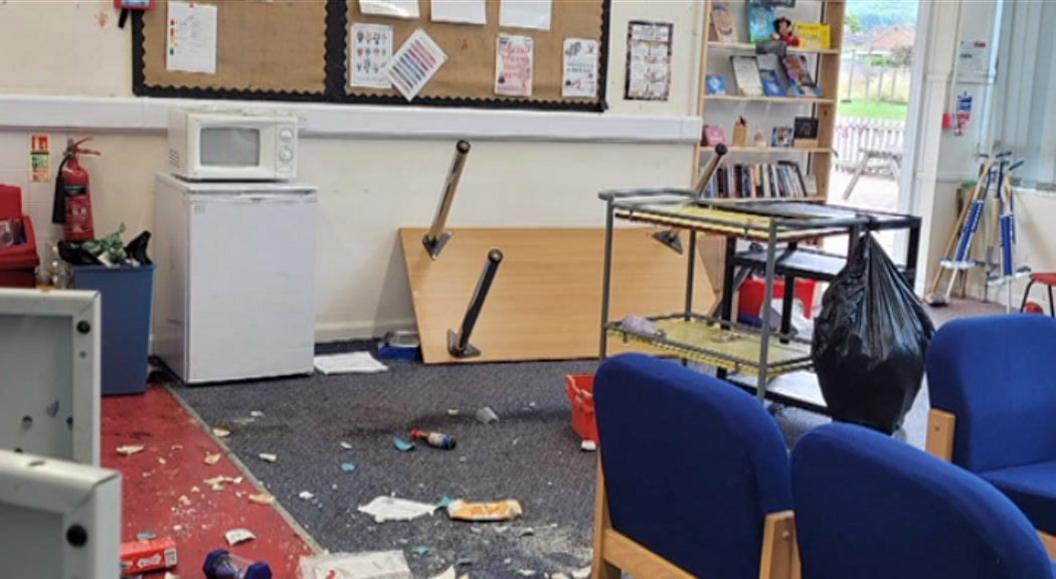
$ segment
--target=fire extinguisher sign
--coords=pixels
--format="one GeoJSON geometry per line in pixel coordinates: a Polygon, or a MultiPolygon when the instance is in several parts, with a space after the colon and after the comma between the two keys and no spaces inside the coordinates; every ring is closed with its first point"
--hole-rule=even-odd
{"type": "Polygon", "coordinates": [[[43,134],[32,134],[30,137],[30,156],[31,178],[31,182],[48,182],[50,179],[50,139],[49,135],[43,134]]]}

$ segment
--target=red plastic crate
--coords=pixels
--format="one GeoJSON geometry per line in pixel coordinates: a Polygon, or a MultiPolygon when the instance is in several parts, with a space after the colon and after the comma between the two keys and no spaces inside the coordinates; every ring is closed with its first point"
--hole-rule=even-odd
{"type": "MultiPolygon", "coordinates": [[[[753,319],[759,319],[760,313],[765,295],[765,281],[751,276],[742,285],[739,291],[739,298],[738,313],[739,317],[745,317],[753,319]]],[[[795,297],[804,303],[804,316],[809,319],[812,317],[816,291],[816,280],[796,279],[795,297]]],[[[774,299],[784,298],[784,279],[776,279],[774,287],[774,299]]]]}
{"type": "Polygon", "coordinates": [[[593,394],[594,384],[594,375],[566,375],[566,391],[572,406],[572,428],[583,440],[590,440],[596,443],[599,442],[595,413],[593,394]]]}

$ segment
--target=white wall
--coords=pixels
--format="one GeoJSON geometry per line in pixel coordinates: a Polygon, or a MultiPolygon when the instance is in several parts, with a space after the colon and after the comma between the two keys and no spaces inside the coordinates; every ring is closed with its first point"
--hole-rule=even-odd
{"type": "MultiPolygon", "coordinates": [[[[29,184],[28,125],[49,125],[54,149],[61,149],[71,127],[93,126],[94,146],[105,154],[85,161],[92,177],[97,232],[109,232],[124,222],[132,233],[153,225],[153,174],[163,169],[166,142],[158,130],[108,130],[88,115],[51,124],[45,113],[39,121],[23,119],[23,106],[5,126],[4,94],[130,97],[130,29],[118,30],[112,4],[108,1],[0,3],[0,120],[0,181],[23,186],[34,220],[44,238],[57,238],[58,232],[49,224],[52,183],[29,184]]],[[[318,256],[318,334],[321,339],[369,335],[412,324],[413,314],[396,233],[400,226],[425,226],[431,218],[452,150],[453,140],[393,136],[364,138],[303,138],[301,144],[300,178],[319,186],[322,217],[318,256]]],[[[595,196],[601,188],[633,186],[686,186],[689,182],[693,135],[648,144],[648,125],[640,138],[626,135],[604,142],[521,142],[516,134],[500,139],[475,141],[449,225],[454,226],[601,226],[602,206],[595,196]]],[[[669,118],[691,115],[695,101],[700,2],[613,0],[609,78],[610,111],[595,121],[602,128],[621,124],[622,115],[662,115],[669,118]],[[630,18],[674,22],[674,71],[671,99],[665,103],[623,101],[626,23],[630,18]]],[[[554,123],[556,117],[540,114],[535,123],[554,123]]],[[[85,110],[74,100],[65,112],[85,110]]],[[[120,115],[120,107],[106,107],[107,115],[120,115]]],[[[58,166],[59,153],[53,150],[52,169],[58,166]]],[[[351,108],[334,107],[338,118],[351,108]]],[[[447,117],[437,110],[441,125],[447,117]]]]}
{"type": "Polygon", "coordinates": [[[961,11],[961,40],[984,39],[993,42],[999,4],[996,0],[974,0],[958,2],[932,2],[922,10],[914,56],[922,68],[922,82],[920,101],[908,122],[916,128],[915,141],[912,145],[912,174],[905,177],[902,184],[911,188],[911,212],[925,217],[922,228],[921,253],[926,274],[918,277],[918,290],[924,291],[925,282],[930,281],[944,252],[956,220],[956,190],[962,181],[974,178],[978,166],[977,155],[989,149],[985,144],[987,121],[985,113],[993,80],[993,73],[977,74],[962,72],[958,74],[957,95],[967,91],[974,99],[973,117],[965,134],[957,137],[951,130],[942,130],[942,114],[950,108],[948,94],[957,39],[958,5],[961,11]]]}

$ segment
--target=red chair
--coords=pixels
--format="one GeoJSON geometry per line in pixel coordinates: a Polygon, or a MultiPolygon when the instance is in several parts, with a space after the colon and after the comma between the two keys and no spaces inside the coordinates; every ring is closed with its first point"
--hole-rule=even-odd
{"type": "Polygon", "coordinates": [[[20,221],[25,242],[9,247],[0,247],[0,287],[35,287],[35,270],[39,263],[39,258],[37,253],[35,232],[30,217],[23,213],[20,188],[8,185],[0,185],[0,220],[16,219],[20,221]]]}
{"type": "Polygon", "coordinates": [[[1030,281],[1025,290],[1023,300],[1021,304],[1020,313],[1024,312],[1027,305],[1031,289],[1035,283],[1039,283],[1043,285],[1047,286],[1050,312],[1050,316],[1056,318],[1056,305],[1053,298],[1053,286],[1056,286],[1056,273],[1034,273],[1030,275],[1030,281]]]}

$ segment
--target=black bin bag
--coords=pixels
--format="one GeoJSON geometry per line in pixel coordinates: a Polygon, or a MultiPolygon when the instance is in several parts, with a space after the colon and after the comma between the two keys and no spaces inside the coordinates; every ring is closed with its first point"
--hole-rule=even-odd
{"type": "Polygon", "coordinates": [[[934,333],[934,327],[927,312],[904,278],[873,237],[867,234],[861,238],[844,269],[837,275],[824,295],[821,313],[816,319],[812,348],[812,357],[822,392],[833,419],[860,424],[890,434],[899,428],[920,389],[925,368],[926,349],[934,333]]]}

